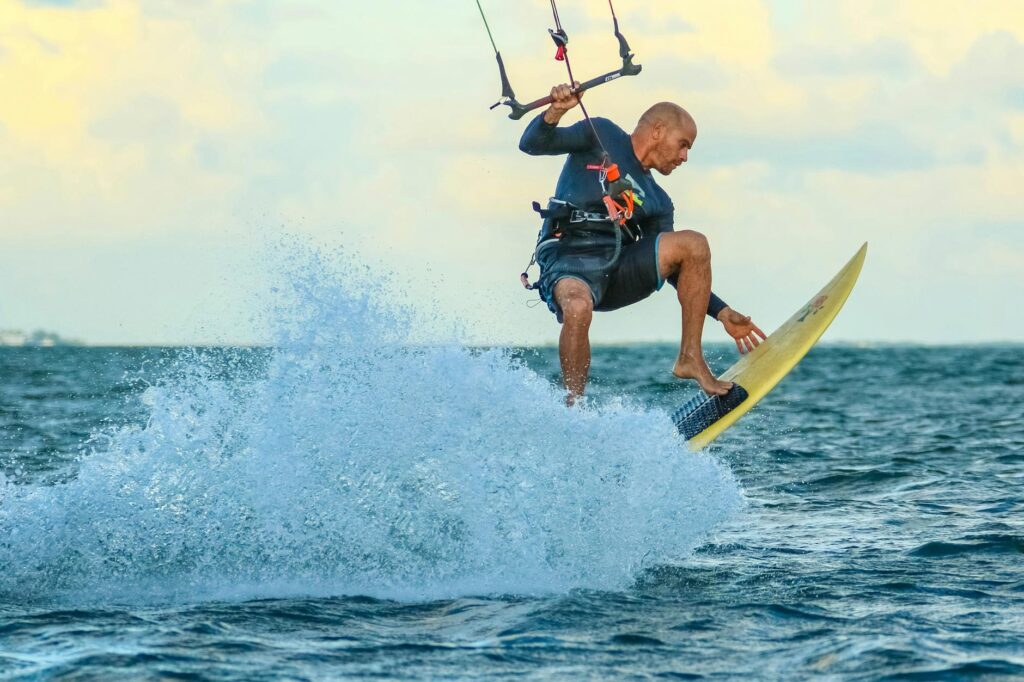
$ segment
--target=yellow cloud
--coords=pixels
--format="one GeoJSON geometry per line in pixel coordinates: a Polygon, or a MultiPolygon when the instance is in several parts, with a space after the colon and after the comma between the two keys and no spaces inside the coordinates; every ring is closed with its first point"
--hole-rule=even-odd
{"type": "Polygon", "coordinates": [[[714,112],[716,124],[766,130],[775,129],[791,120],[795,114],[807,106],[807,93],[780,76],[771,62],[779,47],[767,4],[760,0],[734,0],[724,3],[644,3],[633,11],[639,15],[647,14],[654,33],[641,36],[644,61],[648,62],[650,76],[659,79],[659,85],[643,84],[642,88],[652,88],[653,97],[676,100],[684,99],[701,121],[701,112],[714,112]],[[715,65],[720,83],[696,90],[688,79],[689,73],[685,66],[695,64],[715,65]],[[658,32],[658,26],[669,27],[664,31],[658,32]]]}
{"type": "Polygon", "coordinates": [[[656,54],[662,50],[698,59],[712,57],[726,64],[744,68],[760,69],[776,50],[776,37],[770,25],[770,13],[765,2],[761,0],[731,0],[717,3],[643,3],[638,11],[647,11],[652,18],[654,26],[689,25],[693,30],[678,31],[674,36],[655,33],[656,39],[647,39],[647,49],[656,54]]]}
{"type": "MultiPolygon", "coordinates": [[[[13,170],[3,178],[6,190],[0,197],[8,213],[0,229],[12,235],[52,231],[93,235],[140,229],[156,224],[188,194],[195,204],[220,195],[235,181],[216,177],[198,168],[194,143],[203,135],[223,137],[259,130],[260,117],[247,103],[241,89],[249,84],[254,58],[211,42],[197,32],[196,24],[158,16],[146,16],[133,0],[111,0],[95,7],[73,8],[30,6],[17,2],[0,3],[0,90],[13,95],[0,99],[0,149],[13,170]],[[126,133],[147,123],[141,104],[160,103],[169,115],[151,121],[133,138],[126,133]]],[[[212,22],[223,21],[214,5],[204,16],[212,22]]]]}
{"type": "Polygon", "coordinates": [[[1019,148],[1024,149],[1024,113],[1013,114],[1008,116],[1008,128],[1013,138],[1015,145],[1019,148]]]}
{"type": "Polygon", "coordinates": [[[953,65],[960,61],[980,36],[995,31],[1005,31],[1024,41],[1024,4],[1016,0],[975,0],[971,2],[952,0],[848,0],[840,4],[841,23],[856,42],[868,42],[882,36],[898,36],[910,46],[925,66],[935,75],[945,75],[953,65]]]}
{"type": "Polygon", "coordinates": [[[110,29],[121,22],[122,17],[112,11],[103,12],[99,21],[95,12],[69,12],[55,8],[31,8],[17,2],[8,2],[0,6],[0,44],[4,49],[4,58],[0,60],[0,88],[14,96],[0,99],[0,121],[12,135],[37,145],[66,144],[67,138],[80,133],[85,117],[81,89],[84,82],[97,81],[99,64],[91,57],[83,59],[82,51],[76,48],[81,45],[83,34],[100,46],[117,37],[117,32],[110,29]]]}

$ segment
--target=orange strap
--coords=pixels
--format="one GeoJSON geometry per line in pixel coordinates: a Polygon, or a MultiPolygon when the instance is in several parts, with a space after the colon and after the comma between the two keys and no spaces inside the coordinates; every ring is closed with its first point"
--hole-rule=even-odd
{"type": "Polygon", "coordinates": [[[633,217],[634,205],[634,200],[632,191],[627,191],[622,193],[622,197],[626,200],[624,206],[608,195],[603,196],[603,200],[608,211],[609,217],[620,225],[625,225],[626,221],[633,217]]]}

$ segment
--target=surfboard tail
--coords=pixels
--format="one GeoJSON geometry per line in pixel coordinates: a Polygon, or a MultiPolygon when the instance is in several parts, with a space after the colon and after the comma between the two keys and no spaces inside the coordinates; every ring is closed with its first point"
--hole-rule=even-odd
{"type": "Polygon", "coordinates": [[[699,394],[676,410],[671,417],[678,431],[688,440],[692,438],[706,429],[737,407],[750,395],[740,384],[734,384],[724,396],[708,396],[704,394],[699,394]]]}

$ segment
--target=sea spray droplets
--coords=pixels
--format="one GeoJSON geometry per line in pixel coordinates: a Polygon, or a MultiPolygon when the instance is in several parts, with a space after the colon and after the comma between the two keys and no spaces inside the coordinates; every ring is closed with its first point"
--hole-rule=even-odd
{"type": "Polygon", "coordinates": [[[666,415],[637,408],[566,409],[557,390],[499,350],[473,351],[454,344],[409,344],[423,326],[414,311],[387,304],[366,278],[334,274],[315,253],[291,260],[272,311],[277,344],[269,351],[195,353],[180,364],[172,380],[147,389],[148,423],[113,433],[105,449],[82,460],[77,479],[59,486],[5,486],[0,500],[0,564],[11,568],[0,576],[0,592],[130,600],[358,593],[400,598],[424,598],[470,593],[545,592],[581,587],[616,590],[630,585],[639,567],[682,557],[739,503],[738,488],[729,473],[708,457],[684,453],[666,415]]]}

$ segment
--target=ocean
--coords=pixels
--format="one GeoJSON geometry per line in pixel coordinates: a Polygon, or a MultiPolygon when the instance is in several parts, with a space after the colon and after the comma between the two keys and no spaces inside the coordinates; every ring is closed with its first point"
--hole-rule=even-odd
{"type": "MultiPolygon", "coordinates": [[[[674,431],[668,414],[694,392],[670,376],[674,345],[596,346],[588,401],[566,409],[557,388],[556,348],[488,349],[411,339],[413,313],[384,307],[367,294],[295,286],[304,304],[277,326],[272,346],[259,348],[0,348],[0,677],[13,680],[646,679],[1021,679],[1024,675],[1024,346],[949,347],[820,345],[753,411],[706,451],[691,454],[674,431]]],[[[710,345],[708,358],[721,370],[733,360],[735,349],[710,345]]]]}

